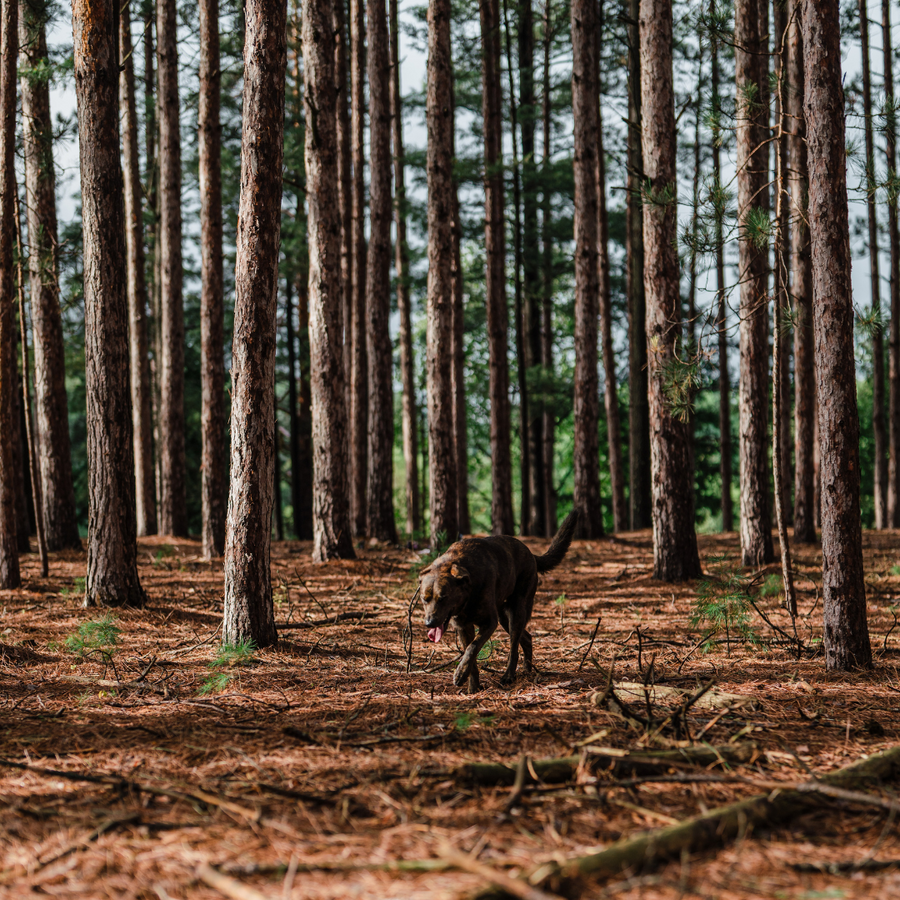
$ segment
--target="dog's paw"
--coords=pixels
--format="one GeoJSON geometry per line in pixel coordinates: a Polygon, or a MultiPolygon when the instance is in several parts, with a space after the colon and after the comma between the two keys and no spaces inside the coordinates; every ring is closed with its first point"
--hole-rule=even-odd
{"type": "Polygon", "coordinates": [[[511,674],[507,672],[501,678],[499,682],[500,686],[507,686],[511,685],[515,682],[516,678],[515,673],[511,674]]]}

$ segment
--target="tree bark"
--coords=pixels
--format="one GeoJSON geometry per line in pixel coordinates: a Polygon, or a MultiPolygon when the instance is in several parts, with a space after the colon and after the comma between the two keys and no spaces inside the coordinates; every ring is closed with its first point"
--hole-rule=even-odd
{"type": "MultiPolygon", "coordinates": [[[[426,119],[428,138],[426,169],[428,193],[427,210],[428,249],[426,366],[429,436],[430,505],[431,515],[430,528],[432,547],[436,547],[442,534],[452,541],[458,533],[458,492],[456,466],[454,457],[451,348],[452,312],[451,306],[452,252],[451,230],[453,189],[452,152],[453,111],[452,90],[452,62],[450,33],[451,5],[449,0],[429,0],[427,16],[428,40],[426,119]]],[[[509,521],[513,517],[509,496],[509,521]]]]}
{"type": "Polygon", "coordinates": [[[247,0],[244,6],[245,22],[240,201],[236,252],[234,334],[232,360],[231,470],[225,553],[225,592],[222,643],[252,640],[259,648],[277,643],[271,583],[270,560],[274,478],[275,368],[277,293],[281,210],[286,58],[286,0],[247,0]]]}
{"type": "Polygon", "coordinates": [[[840,12],[837,0],[804,3],[803,34],[806,81],[805,104],[809,161],[809,214],[813,277],[813,298],[819,431],[821,443],[823,587],[825,659],[828,671],[871,667],[872,656],[866,619],[866,600],[860,519],[859,430],[856,389],[850,245],[847,202],[844,109],[840,59],[840,12]]]}
{"type": "Polygon", "coordinates": [[[89,464],[89,531],[85,606],[143,606],[146,599],[138,578],[137,563],[133,434],[128,379],[129,360],[123,186],[119,152],[117,10],[116,3],[73,0],[74,68],[78,116],[83,234],[87,419],[87,444],[89,464]]]}
{"type": "Polygon", "coordinates": [[[200,47],[198,137],[201,233],[201,430],[202,451],[201,472],[202,537],[204,558],[220,557],[224,551],[226,516],[227,467],[224,390],[225,379],[223,346],[224,338],[224,304],[220,102],[221,78],[219,46],[219,0],[199,0],[200,47]]]}
{"type": "Polygon", "coordinates": [[[652,504],[648,366],[646,335],[646,314],[644,245],[641,190],[645,175],[642,146],[641,54],[638,22],[640,0],[628,0],[628,110],[626,228],[626,271],[629,319],[629,435],[630,523],[632,529],[650,528],[652,504]]]}
{"type": "Polygon", "coordinates": [[[184,346],[181,185],[180,107],[178,87],[177,22],[176,0],[157,0],[157,47],[160,189],[159,251],[161,271],[160,294],[160,365],[159,456],[160,484],[159,530],[163,534],[185,536],[187,532],[187,515],[185,497],[184,346]]]}
{"type": "Polygon", "coordinates": [[[53,152],[53,134],[48,80],[34,70],[48,62],[46,35],[47,8],[43,0],[21,0],[19,10],[20,61],[25,71],[21,79],[25,183],[29,246],[29,267],[34,345],[36,437],[43,511],[43,528],[48,549],[54,551],[82,546],[78,531],[72,471],[65,376],[65,354],[59,298],[58,239],[53,152]]]}
{"type": "MultiPolygon", "coordinates": [[[[609,227],[606,192],[606,163],[603,137],[602,104],[598,104],[597,161],[599,308],[602,354],[605,377],[604,396],[607,427],[610,481],[614,532],[628,531],[628,512],[625,495],[625,480],[622,456],[621,435],[616,371],[612,337],[612,306],[608,241],[609,227]]],[[[596,33],[596,66],[599,101],[602,45],[603,41],[603,0],[599,0],[596,33]]]]}
{"type": "Polygon", "coordinates": [[[389,326],[391,285],[390,280],[392,205],[391,182],[390,52],[385,0],[369,0],[367,29],[370,139],[370,245],[368,249],[366,287],[366,329],[368,368],[368,466],[366,504],[366,532],[369,537],[392,543],[397,541],[393,504],[393,453],[394,419],[392,379],[393,371],[392,344],[389,326]]]}
{"type": "Polygon", "coordinates": [[[757,0],[739,0],[735,7],[735,69],[737,100],[737,161],[739,244],[740,320],[740,381],[739,385],[741,498],[740,517],[742,563],[746,566],[760,566],[774,559],[769,508],[768,450],[768,337],[767,244],[760,245],[761,228],[753,223],[754,211],[768,206],[768,146],[767,142],[768,108],[760,100],[766,75],[757,0]]]}
{"type": "Polygon", "coordinates": [[[571,9],[571,35],[573,55],[572,100],[574,127],[575,231],[575,343],[574,426],[574,506],[581,512],[576,536],[585,539],[593,539],[603,535],[602,509],[600,504],[598,431],[599,413],[599,387],[597,370],[599,295],[598,244],[597,157],[599,137],[596,49],[596,0],[574,0],[571,9]]]}
{"type": "MultiPolygon", "coordinates": [[[[300,374],[297,401],[297,467],[291,471],[296,484],[294,519],[297,536],[300,540],[314,540],[314,451],[312,437],[311,354],[310,350],[309,327],[310,318],[308,285],[309,273],[307,265],[297,275],[296,279],[300,374]]],[[[303,208],[302,200],[298,205],[303,208]]]]}
{"type": "Polygon", "coordinates": [[[18,588],[21,583],[18,554],[18,529],[15,485],[22,481],[22,472],[16,469],[13,443],[17,433],[12,427],[15,410],[13,399],[16,391],[15,328],[15,292],[13,258],[13,237],[15,233],[15,192],[16,82],[18,0],[1,0],[0,7],[0,278],[0,586],[4,589],[18,588]]]}
{"type": "Polygon", "coordinates": [[[308,209],[310,376],[312,405],[314,561],[321,562],[335,558],[355,558],[350,525],[345,373],[341,329],[344,294],[341,275],[342,198],[337,191],[341,179],[338,131],[340,92],[336,89],[333,20],[333,0],[314,0],[305,5],[301,24],[304,79],[304,106],[307,125],[305,151],[308,209]]]}
{"type": "Polygon", "coordinates": [[[872,332],[873,376],[873,425],[875,458],[874,467],[874,500],[875,528],[880,530],[887,527],[888,465],[886,424],[885,419],[884,341],[881,320],[878,225],[877,221],[875,151],[872,124],[871,86],[869,52],[868,13],[866,0],[859,0],[859,13],[862,65],[865,145],[866,151],[866,178],[871,307],[874,326],[872,332]]]}
{"type": "Polygon", "coordinates": [[[789,30],[787,84],[785,92],[792,129],[789,138],[791,206],[791,295],[796,314],[794,341],[795,423],[794,482],[794,537],[798,543],[813,543],[816,539],[816,522],[814,514],[814,442],[815,388],[812,317],[812,280],[807,203],[808,192],[806,131],[803,104],[805,78],[804,73],[803,46],[800,12],[802,0],[789,0],[788,13],[789,30]]]}
{"type": "Polygon", "coordinates": [[[400,321],[399,326],[400,371],[402,387],[402,437],[405,466],[406,530],[411,536],[420,531],[417,444],[417,417],[409,277],[409,257],[406,230],[405,154],[403,142],[402,96],[400,82],[399,32],[397,0],[390,0],[391,100],[393,154],[394,160],[396,242],[395,247],[395,264],[397,276],[397,303],[400,321]]]}
{"type": "Polygon", "coordinates": [[[640,14],[642,121],[642,142],[647,194],[643,205],[645,254],[645,293],[647,301],[647,340],[650,392],[649,397],[653,508],[654,577],[671,582],[686,580],[701,575],[695,530],[688,425],[671,415],[662,380],[667,366],[671,363],[682,328],[677,249],[676,154],[677,134],[675,124],[672,55],[672,0],[642,0],[640,14]]]}
{"type": "Polygon", "coordinates": [[[506,292],[505,212],[502,161],[502,108],[499,0],[486,0],[480,4],[484,138],[485,218],[485,244],[487,264],[486,299],[490,365],[489,397],[491,412],[490,430],[492,491],[491,513],[492,531],[496,534],[511,534],[515,531],[512,500],[512,486],[508,349],[508,314],[506,292]]]}
{"type": "Polygon", "coordinates": [[[352,289],[351,312],[352,355],[350,372],[351,490],[350,496],[351,522],[355,535],[364,536],[366,529],[367,436],[368,430],[368,368],[366,334],[366,292],[365,183],[364,179],[365,159],[364,137],[365,119],[365,73],[366,69],[365,24],[365,0],[350,0],[351,161],[352,165],[350,260],[352,289]]]}

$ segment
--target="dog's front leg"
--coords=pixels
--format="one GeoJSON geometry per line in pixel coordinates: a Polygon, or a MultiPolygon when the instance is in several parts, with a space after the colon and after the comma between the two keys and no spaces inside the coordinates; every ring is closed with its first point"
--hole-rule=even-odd
{"type": "Polygon", "coordinates": [[[495,631],[499,620],[495,617],[485,625],[479,627],[478,634],[473,640],[469,640],[475,629],[470,625],[462,631],[464,639],[469,641],[461,660],[455,671],[453,679],[455,685],[461,686],[468,680],[468,693],[476,693],[479,689],[479,677],[477,665],[478,655],[485,644],[495,631]]]}

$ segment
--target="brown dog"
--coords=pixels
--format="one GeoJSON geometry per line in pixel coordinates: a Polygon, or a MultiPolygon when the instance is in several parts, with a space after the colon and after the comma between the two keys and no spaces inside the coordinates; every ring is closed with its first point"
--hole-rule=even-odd
{"type": "Polygon", "coordinates": [[[507,686],[515,679],[520,643],[524,652],[526,673],[532,670],[532,637],[526,629],[532,615],[538,575],[554,569],[564,558],[573,537],[578,517],[574,510],[565,520],[546,553],[536,558],[521,541],[509,536],[493,536],[485,538],[466,538],[455,543],[421,574],[420,586],[429,640],[439,643],[451,621],[462,638],[464,653],[452,679],[460,687],[468,678],[468,693],[479,691],[478,654],[500,623],[509,634],[511,643],[507,667],[500,683],[507,686]]]}

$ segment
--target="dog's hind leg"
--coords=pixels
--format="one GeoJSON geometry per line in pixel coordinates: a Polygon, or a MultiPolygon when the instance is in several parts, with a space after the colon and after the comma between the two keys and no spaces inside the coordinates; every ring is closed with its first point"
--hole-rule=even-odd
{"type": "Polygon", "coordinates": [[[524,671],[527,673],[534,671],[533,658],[533,644],[532,637],[526,628],[522,633],[520,640],[520,645],[522,649],[524,657],[524,671]]]}
{"type": "Polygon", "coordinates": [[[532,644],[531,637],[525,629],[530,618],[537,584],[537,577],[535,573],[525,584],[517,598],[512,596],[508,601],[506,613],[508,622],[507,630],[510,637],[510,649],[508,663],[506,670],[500,681],[500,685],[508,685],[515,681],[520,643],[525,654],[526,666],[526,671],[531,670],[532,656],[532,644]]]}

